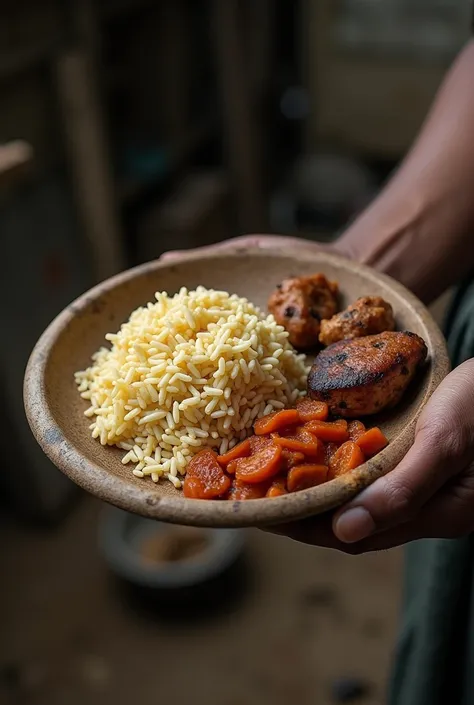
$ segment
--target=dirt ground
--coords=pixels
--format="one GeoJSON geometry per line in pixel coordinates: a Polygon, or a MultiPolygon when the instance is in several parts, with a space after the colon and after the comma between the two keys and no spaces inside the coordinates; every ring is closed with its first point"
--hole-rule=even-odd
{"type": "Polygon", "coordinates": [[[125,600],[106,568],[97,548],[97,526],[101,505],[87,497],[60,529],[50,532],[33,531],[4,520],[0,528],[2,595],[0,610],[0,704],[11,705],[126,705],[133,701],[142,705],[189,705],[328,705],[334,702],[330,687],[337,677],[357,677],[370,684],[370,692],[356,701],[362,705],[382,705],[396,627],[401,579],[401,551],[394,551],[354,558],[319,549],[312,549],[256,531],[248,532],[249,583],[228,613],[191,624],[174,624],[137,611],[135,601],[125,600]]]}

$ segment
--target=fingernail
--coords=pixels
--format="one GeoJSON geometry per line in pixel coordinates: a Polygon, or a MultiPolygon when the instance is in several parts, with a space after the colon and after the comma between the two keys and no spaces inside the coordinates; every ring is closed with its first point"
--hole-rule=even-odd
{"type": "Polygon", "coordinates": [[[376,528],[374,520],[368,511],[362,507],[356,507],[346,511],[337,518],[334,527],[334,532],[339,540],[345,543],[354,543],[367,537],[373,533],[376,528]]]}

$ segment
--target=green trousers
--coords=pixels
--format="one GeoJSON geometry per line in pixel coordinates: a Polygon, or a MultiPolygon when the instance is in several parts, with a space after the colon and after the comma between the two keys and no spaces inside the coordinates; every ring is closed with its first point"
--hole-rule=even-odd
{"type": "MultiPolygon", "coordinates": [[[[474,535],[456,540],[428,540],[416,542],[408,546],[406,552],[406,571],[404,589],[402,625],[390,687],[389,705],[474,705],[474,535]]],[[[470,282],[460,289],[454,301],[447,320],[446,333],[452,361],[455,366],[474,356],[474,282],[470,282]]]]}

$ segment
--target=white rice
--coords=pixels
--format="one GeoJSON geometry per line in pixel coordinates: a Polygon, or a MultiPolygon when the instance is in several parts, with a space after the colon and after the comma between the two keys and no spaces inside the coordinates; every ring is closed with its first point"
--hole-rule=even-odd
{"type": "Polygon", "coordinates": [[[113,347],[100,349],[93,357],[93,366],[75,375],[80,395],[90,403],[85,415],[93,421],[90,426],[91,433],[103,445],[117,445],[125,451],[122,463],[135,465],[132,471],[136,477],[150,477],[155,482],[164,477],[179,489],[188,462],[196,452],[207,446],[223,452],[248,435],[256,418],[293,403],[305,388],[308,370],[302,355],[298,355],[288,342],[288,333],[276,323],[272,315],[265,315],[245,298],[199,287],[194,291],[183,290],[171,297],[164,292],[155,294],[156,302],[135,310],[118,333],[105,335],[113,347]]]}

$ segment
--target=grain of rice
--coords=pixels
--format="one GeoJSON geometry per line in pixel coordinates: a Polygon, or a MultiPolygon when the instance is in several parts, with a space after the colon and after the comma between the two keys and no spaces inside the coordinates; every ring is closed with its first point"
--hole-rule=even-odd
{"type": "Polygon", "coordinates": [[[180,420],[179,402],[178,401],[174,401],[173,406],[173,412],[172,410],[173,419],[176,425],[178,425],[180,420]]]}
{"type": "Polygon", "coordinates": [[[138,421],[138,425],[142,425],[146,423],[149,423],[160,420],[166,416],[166,412],[162,410],[158,410],[144,416],[138,421]]]}
{"type": "Polygon", "coordinates": [[[146,465],[143,470],[143,473],[147,475],[158,472],[162,472],[162,466],[160,463],[156,463],[152,465],[146,465]]]}
{"type": "Polygon", "coordinates": [[[140,414],[140,410],[138,407],[133,409],[124,416],[124,421],[129,421],[131,420],[140,414]]]}
{"type": "Polygon", "coordinates": [[[174,477],[176,477],[178,473],[178,467],[176,458],[173,457],[171,460],[170,469],[170,474],[174,477]]]}
{"type": "Polygon", "coordinates": [[[180,479],[174,476],[170,473],[169,472],[166,476],[169,481],[174,485],[176,489],[180,489],[182,487],[182,483],[180,479]]]}
{"type": "Polygon", "coordinates": [[[139,460],[143,460],[144,457],[144,453],[142,449],[137,445],[136,444],[133,448],[133,451],[135,455],[139,460]]]}
{"type": "MultiPolygon", "coordinates": [[[[197,439],[194,439],[188,436],[183,435],[185,436],[181,436],[181,442],[186,444],[187,445],[195,447],[199,447],[202,445],[202,441],[197,439]]],[[[216,434],[215,438],[219,438],[217,432],[215,432],[216,434]]]]}
{"type": "Polygon", "coordinates": [[[248,301],[237,296],[198,287],[196,291],[182,290],[172,298],[162,291],[155,295],[156,300],[135,311],[117,333],[106,334],[111,348],[101,348],[93,357],[91,367],[75,374],[75,380],[81,397],[89,402],[84,415],[93,421],[89,427],[93,438],[98,438],[103,445],[118,445],[125,453],[121,462],[137,464],[132,470],[136,477],[150,476],[155,483],[163,476],[179,488],[186,465],[195,453],[203,447],[210,447],[223,452],[248,435],[256,418],[295,402],[305,386],[307,371],[303,358],[290,347],[286,330],[248,301]]]}
{"type": "Polygon", "coordinates": [[[128,451],[132,450],[133,446],[130,444],[125,442],[121,442],[117,444],[119,448],[128,451]]]}

